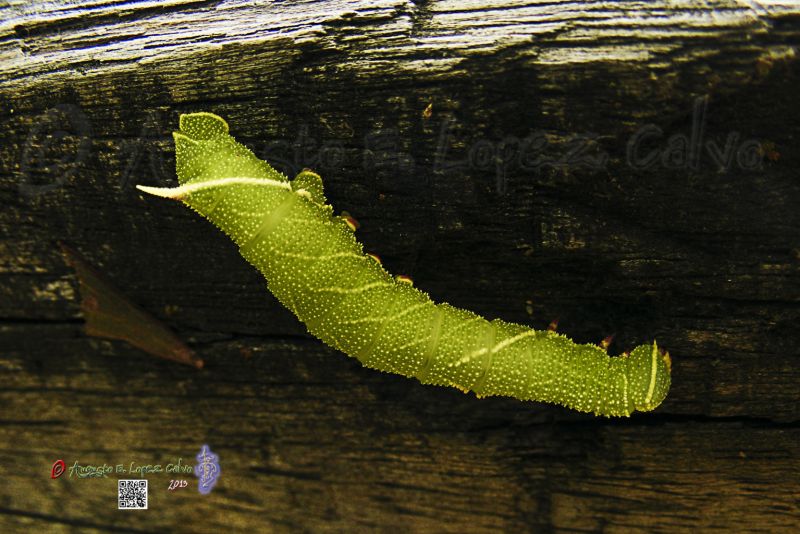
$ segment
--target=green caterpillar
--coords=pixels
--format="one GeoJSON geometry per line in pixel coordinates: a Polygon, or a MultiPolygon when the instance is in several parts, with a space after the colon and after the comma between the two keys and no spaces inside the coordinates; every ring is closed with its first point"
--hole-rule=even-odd
{"type": "Polygon", "coordinates": [[[452,386],[480,397],[497,395],[554,403],[603,416],[629,416],[634,410],[651,411],[661,403],[670,388],[670,361],[668,353],[661,353],[655,343],[639,346],[622,357],[611,358],[598,345],[576,343],[554,331],[540,331],[497,319],[490,321],[468,311],[432,302],[427,294],[414,288],[407,277],[392,277],[374,256],[364,253],[348,217],[337,217],[326,201],[320,176],[306,169],[290,181],[229,136],[227,122],[210,112],[181,115],[179,132],[174,133],[177,172],[180,185],[174,188],[137,187],[142,191],[166,198],[179,199],[217,226],[237,244],[243,257],[263,273],[274,295],[306,324],[309,332],[331,346],[359,359],[365,367],[416,377],[421,383],[452,386]]]}

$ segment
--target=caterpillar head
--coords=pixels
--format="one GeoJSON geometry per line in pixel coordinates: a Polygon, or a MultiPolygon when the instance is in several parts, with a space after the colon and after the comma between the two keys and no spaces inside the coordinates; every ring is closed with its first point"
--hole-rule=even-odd
{"type": "Polygon", "coordinates": [[[669,390],[671,381],[670,377],[671,367],[671,361],[668,353],[661,353],[654,341],[652,345],[641,345],[635,348],[625,360],[627,381],[628,380],[629,401],[637,411],[651,411],[661,404],[669,390]]]}

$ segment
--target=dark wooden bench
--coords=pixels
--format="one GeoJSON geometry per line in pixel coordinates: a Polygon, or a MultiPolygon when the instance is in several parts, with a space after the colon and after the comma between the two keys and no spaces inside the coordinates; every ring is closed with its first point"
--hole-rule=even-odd
{"type": "Polygon", "coordinates": [[[795,50],[800,42],[800,7],[789,2],[583,3],[497,2],[496,8],[453,2],[327,0],[256,5],[233,1],[34,3],[0,2],[0,531],[292,531],[537,532],[797,531],[800,523],[800,77],[795,50]],[[436,300],[543,329],[557,317],[559,330],[582,342],[597,342],[613,332],[612,355],[656,338],[673,356],[673,388],[657,411],[623,420],[598,419],[549,405],[475,396],[372,371],[310,337],[223,235],[180,205],[143,197],[133,186],[175,184],[172,132],[180,113],[203,110],[225,116],[237,138],[290,174],[311,166],[323,176],[330,203],[359,219],[358,237],[395,274],[407,274],[436,300]],[[206,362],[202,371],[152,357],[124,343],[85,336],[75,274],[60,255],[57,240],[77,248],[127,296],[175,330],[206,362]],[[117,512],[116,474],[100,479],[49,478],[54,460],[97,465],[191,463],[204,443],[220,456],[222,475],[212,494],[200,496],[193,476],[151,475],[148,512],[117,512]],[[189,488],[168,491],[170,479],[189,478],[189,488]]]}

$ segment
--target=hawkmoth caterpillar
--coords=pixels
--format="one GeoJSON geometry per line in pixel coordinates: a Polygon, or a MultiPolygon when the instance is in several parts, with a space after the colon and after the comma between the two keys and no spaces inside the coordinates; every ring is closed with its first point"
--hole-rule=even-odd
{"type": "Polygon", "coordinates": [[[481,397],[498,395],[560,404],[576,410],[607,416],[629,416],[634,410],[649,411],[660,405],[669,390],[671,365],[669,354],[661,352],[655,342],[639,346],[621,357],[610,357],[602,347],[591,344],[578,344],[555,331],[541,331],[496,319],[492,321],[445,303],[436,304],[405,277],[392,277],[375,256],[366,254],[354,235],[355,228],[348,217],[335,216],[325,197],[321,176],[306,169],[290,181],[233,139],[225,120],[211,113],[181,114],[178,131],[173,133],[179,186],[172,188],[137,186],[141,191],[181,201],[217,226],[236,243],[242,256],[266,277],[270,291],[305,324],[309,332],[329,345],[360,360],[363,366],[416,378],[424,384],[453,386],[481,397]]]}

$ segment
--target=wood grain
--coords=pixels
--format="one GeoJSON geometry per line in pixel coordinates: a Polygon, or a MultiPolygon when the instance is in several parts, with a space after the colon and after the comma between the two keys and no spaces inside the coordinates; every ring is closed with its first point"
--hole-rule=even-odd
{"type": "Polygon", "coordinates": [[[794,2],[496,2],[310,1],[263,4],[241,1],[31,3],[15,1],[0,4],[0,392],[0,530],[101,531],[513,531],[550,532],[795,531],[800,524],[800,329],[800,151],[800,108],[796,105],[800,11],[794,2]],[[180,112],[209,110],[228,118],[238,138],[290,174],[309,166],[323,175],[330,204],[353,214],[361,224],[358,237],[393,273],[409,275],[436,300],[543,329],[558,316],[560,330],[585,343],[616,332],[611,354],[654,338],[673,355],[673,389],[659,411],[621,421],[598,420],[545,405],[471,396],[372,371],[311,339],[222,235],[181,206],[141,198],[133,184],[174,185],[172,132],[180,112]],[[59,255],[57,239],[75,246],[132,300],[176,329],[207,364],[201,372],[154,359],[124,344],[84,336],[75,276],[59,255]],[[220,455],[223,474],[212,494],[201,497],[193,487],[169,493],[167,475],[150,476],[151,510],[135,517],[116,511],[115,477],[104,480],[49,479],[51,463],[142,463],[192,459],[204,442],[220,455]],[[659,158],[646,169],[640,160],[655,149],[659,158]],[[644,139],[634,158],[628,152],[637,139],[644,139]]]}

